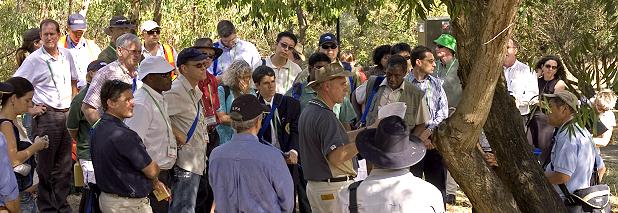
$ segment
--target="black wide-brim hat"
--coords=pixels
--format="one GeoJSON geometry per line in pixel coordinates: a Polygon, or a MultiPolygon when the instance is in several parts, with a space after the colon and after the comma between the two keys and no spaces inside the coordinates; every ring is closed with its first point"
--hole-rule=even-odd
{"type": "Polygon", "coordinates": [[[356,139],[356,145],[359,152],[366,160],[380,168],[387,169],[400,169],[409,167],[419,162],[426,155],[426,149],[423,143],[416,137],[410,135],[404,120],[397,116],[390,116],[382,120],[379,124],[377,129],[368,129],[360,132],[356,139]]]}

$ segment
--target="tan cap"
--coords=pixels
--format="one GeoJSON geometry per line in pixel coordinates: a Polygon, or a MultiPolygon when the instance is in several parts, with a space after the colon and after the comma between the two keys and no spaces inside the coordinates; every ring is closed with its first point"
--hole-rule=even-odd
{"type": "Polygon", "coordinates": [[[340,64],[336,63],[332,63],[314,71],[314,76],[311,77],[312,81],[308,83],[307,87],[308,86],[313,87],[318,84],[324,82],[331,80],[338,77],[348,77],[354,75],[350,72],[345,70],[344,69],[340,64]]]}
{"type": "Polygon", "coordinates": [[[578,100],[576,96],[572,93],[566,90],[562,90],[564,91],[559,91],[552,94],[543,94],[543,96],[550,98],[559,98],[563,101],[569,106],[576,111],[577,111],[578,100]]]}

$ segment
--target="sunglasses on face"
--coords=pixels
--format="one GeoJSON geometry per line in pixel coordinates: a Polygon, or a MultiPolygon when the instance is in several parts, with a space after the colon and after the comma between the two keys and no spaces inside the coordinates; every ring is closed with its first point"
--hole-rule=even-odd
{"type": "Polygon", "coordinates": [[[338,46],[335,44],[324,44],[320,46],[322,47],[320,48],[325,49],[336,49],[338,46]]]}
{"type": "Polygon", "coordinates": [[[294,49],[294,46],[286,44],[281,42],[280,44],[279,42],[279,45],[282,49],[287,50],[294,49]]]}
{"type": "Polygon", "coordinates": [[[201,69],[206,67],[206,63],[197,63],[199,64],[190,65],[195,67],[197,67],[195,68],[201,69]]]}
{"type": "Polygon", "coordinates": [[[115,25],[121,25],[130,24],[132,23],[128,20],[123,19],[115,21],[115,25]]]}
{"type": "Polygon", "coordinates": [[[160,35],[160,30],[153,30],[149,31],[147,31],[145,32],[149,35],[154,35],[155,34],[160,35]]]}
{"type": "Polygon", "coordinates": [[[550,69],[557,70],[558,68],[558,66],[553,66],[549,64],[545,64],[544,66],[546,69],[550,69]]]}

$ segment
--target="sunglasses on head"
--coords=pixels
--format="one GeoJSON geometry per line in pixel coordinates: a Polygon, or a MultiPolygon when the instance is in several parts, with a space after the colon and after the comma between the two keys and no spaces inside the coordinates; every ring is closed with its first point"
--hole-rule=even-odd
{"type": "Polygon", "coordinates": [[[158,35],[160,35],[160,30],[156,29],[158,30],[153,30],[147,31],[145,32],[149,35],[154,35],[156,33],[158,35]]]}
{"type": "Polygon", "coordinates": [[[323,49],[336,49],[338,46],[335,44],[322,44],[321,47],[323,49]]]}

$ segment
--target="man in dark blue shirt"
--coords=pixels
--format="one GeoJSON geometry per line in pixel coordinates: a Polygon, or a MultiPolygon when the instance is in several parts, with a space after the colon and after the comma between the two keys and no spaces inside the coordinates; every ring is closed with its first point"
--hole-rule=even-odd
{"type": "Polygon", "coordinates": [[[91,156],[95,172],[96,181],[102,192],[99,199],[100,207],[103,212],[123,212],[127,211],[144,212],[152,212],[147,196],[153,191],[153,184],[157,190],[164,189],[164,185],[157,179],[159,171],[158,165],[150,158],[142,141],[138,134],[127,127],[122,120],[133,116],[133,104],[132,85],[116,80],[106,81],[101,90],[101,105],[105,113],[100,120],[96,122],[90,139],[91,143],[91,156]]]}

